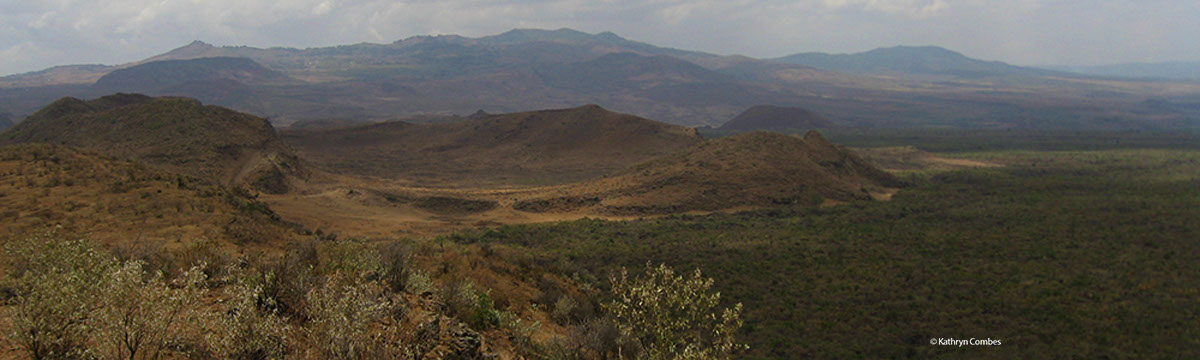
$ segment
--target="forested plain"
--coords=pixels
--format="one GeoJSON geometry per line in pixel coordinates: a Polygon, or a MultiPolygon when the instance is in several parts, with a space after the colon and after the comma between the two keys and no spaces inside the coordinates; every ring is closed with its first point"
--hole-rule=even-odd
{"type": "MultiPolygon", "coordinates": [[[[1074,139],[1069,146],[1088,150],[1038,151],[1018,149],[1052,147],[1054,138],[998,142],[995,150],[940,154],[1005,165],[937,172],[911,171],[900,174],[912,183],[887,202],[865,201],[826,207],[808,205],[704,216],[680,215],[624,221],[582,220],[543,224],[502,226],[443,237],[441,241],[473,244],[523,266],[547,267],[602,290],[614,269],[662,262],[681,270],[699,269],[713,278],[725,304],[743,303],[745,322],[739,338],[751,346],[742,358],[910,358],[914,357],[1051,358],[1183,358],[1200,356],[1196,310],[1200,308],[1200,242],[1200,152],[1178,144],[1179,134],[1137,134],[1146,148],[1114,147],[1112,139],[1129,139],[1129,134],[1101,134],[1092,140],[1074,139]],[[932,338],[1000,340],[1001,345],[952,347],[929,345],[932,338]]],[[[961,150],[979,143],[970,138],[923,133],[930,147],[961,150]]],[[[878,136],[871,141],[880,145],[912,145],[878,136]]]]}

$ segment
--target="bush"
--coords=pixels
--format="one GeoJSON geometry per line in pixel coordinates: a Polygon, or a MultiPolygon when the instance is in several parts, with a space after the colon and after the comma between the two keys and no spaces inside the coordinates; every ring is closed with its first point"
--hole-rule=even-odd
{"type": "Polygon", "coordinates": [[[622,335],[629,337],[643,349],[647,359],[727,359],[732,351],[746,347],[735,341],[734,334],[742,324],[740,317],[741,303],[718,314],[714,312],[721,294],[709,292],[713,279],[703,277],[698,269],[689,277],[676,275],[674,270],[664,264],[657,267],[647,265],[645,277],[629,280],[625,269],[612,278],[612,293],[617,298],[607,306],[607,310],[614,315],[622,335]]]}
{"type": "Polygon", "coordinates": [[[326,261],[320,265],[320,273],[327,275],[337,273],[361,275],[371,279],[379,279],[384,272],[384,266],[381,254],[377,251],[364,239],[351,238],[330,243],[325,249],[326,261]]]}
{"type": "Polygon", "coordinates": [[[244,280],[226,287],[226,293],[229,298],[224,304],[210,334],[206,338],[217,358],[249,360],[282,359],[288,354],[287,347],[289,327],[274,309],[279,308],[271,304],[275,299],[263,295],[263,289],[244,280]]]}
{"type": "Polygon", "coordinates": [[[310,321],[306,324],[305,331],[319,358],[332,359],[357,359],[386,357],[386,347],[381,338],[371,336],[370,331],[373,323],[387,314],[389,304],[384,287],[377,282],[366,280],[358,276],[336,272],[328,277],[324,286],[310,291],[307,296],[308,310],[310,321]]]}
{"type": "Polygon", "coordinates": [[[104,279],[114,267],[112,259],[100,254],[84,239],[71,239],[60,236],[54,230],[40,235],[8,242],[6,248],[9,261],[9,283],[16,295],[9,313],[11,321],[10,337],[34,359],[86,357],[90,351],[87,347],[92,330],[89,319],[95,307],[95,300],[103,287],[104,279]]]}
{"type": "Polygon", "coordinates": [[[469,280],[465,280],[444,286],[441,290],[441,297],[446,305],[446,314],[456,318],[476,330],[484,330],[498,326],[500,322],[500,313],[496,310],[488,292],[481,292],[477,290],[473,282],[469,280]]]}
{"type": "Polygon", "coordinates": [[[172,342],[180,338],[180,324],[192,320],[190,312],[203,291],[198,288],[203,282],[202,264],[187,271],[177,284],[168,284],[160,270],[148,275],[141,261],[128,261],[120,265],[111,257],[100,254],[87,241],[59,236],[56,230],[41,235],[7,243],[11,287],[16,297],[10,311],[12,326],[10,335],[33,359],[54,358],[87,358],[97,356],[110,358],[143,359],[160,357],[172,342]]]}
{"type": "Polygon", "coordinates": [[[550,315],[554,320],[560,324],[569,324],[572,319],[572,315],[576,310],[578,306],[578,302],[568,295],[564,295],[559,297],[557,301],[555,301],[550,315]]]}
{"type": "Polygon", "coordinates": [[[579,324],[568,328],[568,337],[560,342],[559,347],[564,357],[575,359],[607,359],[617,357],[618,353],[634,359],[639,352],[637,345],[629,343],[627,339],[622,337],[613,317],[589,318],[579,324]]]}
{"type": "Polygon", "coordinates": [[[381,275],[383,282],[389,286],[393,292],[399,292],[407,290],[410,273],[408,268],[411,264],[413,260],[409,247],[399,242],[390,242],[382,246],[379,250],[382,274],[381,275]]]}
{"type": "Polygon", "coordinates": [[[433,283],[429,276],[423,272],[419,271],[411,271],[406,282],[406,287],[409,292],[414,294],[421,295],[433,291],[433,283]]]}
{"type": "Polygon", "coordinates": [[[136,359],[158,359],[170,343],[181,337],[181,324],[194,321],[193,310],[202,293],[201,287],[205,279],[202,270],[203,264],[192,268],[184,273],[174,289],[164,280],[161,272],[146,274],[140,261],[130,261],[112,271],[100,290],[100,308],[95,312],[96,336],[100,337],[101,350],[107,358],[136,359]]]}
{"type": "Polygon", "coordinates": [[[311,242],[303,242],[291,244],[291,249],[281,258],[267,262],[259,266],[256,272],[245,278],[251,286],[259,288],[261,298],[257,304],[265,310],[283,316],[302,318],[306,317],[305,298],[315,285],[319,278],[315,269],[319,266],[316,249],[311,242]]]}

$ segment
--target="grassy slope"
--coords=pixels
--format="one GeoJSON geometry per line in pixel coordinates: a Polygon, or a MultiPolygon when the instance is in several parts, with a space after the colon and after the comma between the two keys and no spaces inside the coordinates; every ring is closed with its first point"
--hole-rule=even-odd
{"type": "Polygon", "coordinates": [[[85,234],[104,245],[138,246],[148,244],[174,249],[203,238],[241,245],[250,245],[298,238],[268,208],[245,193],[193,177],[168,172],[143,163],[120,160],[60,146],[37,144],[0,146],[0,239],[17,238],[22,233],[43,231],[47,227],[62,226],[67,232],[85,234]]]}
{"type": "Polygon", "coordinates": [[[1200,266],[1193,260],[1200,255],[1200,222],[1200,152],[1164,150],[1113,150],[1086,152],[1006,152],[973,154],[979,160],[1010,163],[1006,168],[964,170],[933,175],[920,185],[901,192],[890,202],[864,202],[832,208],[798,208],[764,212],[623,222],[581,221],[502,228],[454,236],[456,240],[532,249],[527,261],[554,263],[562,270],[604,285],[603,274],[617,266],[639,266],[645,262],[664,262],[683,268],[699,267],[715,279],[727,302],[745,302],[747,322],[741,337],[753,347],[745,358],[847,358],[978,357],[1005,358],[1200,357],[1196,308],[1200,308],[1200,266]],[[934,347],[927,344],[930,337],[1002,339],[1002,347],[934,347]]]}

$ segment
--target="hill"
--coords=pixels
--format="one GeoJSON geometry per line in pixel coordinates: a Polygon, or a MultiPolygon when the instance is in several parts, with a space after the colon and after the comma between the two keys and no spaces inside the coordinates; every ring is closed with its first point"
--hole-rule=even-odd
{"type": "Polygon", "coordinates": [[[631,165],[682,149],[703,141],[692,129],[653,121],[629,115],[612,112],[594,105],[575,108],[479,116],[457,122],[418,124],[403,122],[391,122],[323,130],[286,130],[282,132],[284,140],[315,165],[333,172],[401,179],[429,184],[537,184],[570,182],[611,174],[631,165]]]}
{"type": "Polygon", "coordinates": [[[591,211],[611,215],[633,215],[677,213],[693,211],[709,211],[788,204],[816,204],[868,199],[904,185],[901,181],[869,164],[843,148],[830,143],[814,130],[802,138],[777,133],[757,132],[707,141],[684,151],[640,164],[616,176],[581,185],[570,196],[530,200],[514,205],[519,210],[537,212],[575,207],[579,208],[594,207],[591,211]]]}
{"type": "Polygon", "coordinates": [[[287,83],[291,81],[285,74],[266,68],[247,58],[223,57],[214,57],[185,60],[173,60],[155,61],[113,71],[99,78],[93,86],[108,92],[157,93],[195,83],[209,83],[224,80],[234,81],[241,84],[268,84],[287,83]]]}
{"type": "Polygon", "coordinates": [[[119,159],[58,145],[38,144],[0,145],[0,238],[22,233],[39,231],[51,226],[62,226],[65,231],[78,234],[88,233],[92,239],[111,246],[148,246],[178,250],[201,238],[242,245],[296,238],[295,232],[268,208],[247,194],[195,177],[170,172],[139,162],[119,159]]]}
{"type": "Polygon", "coordinates": [[[1053,71],[1015,66],[997,61],[986,61],[970,58],[959,53],[935,46],[912,47],[908,46],[887,47],[854,54],[800,53],[778,58],[773,60],[786,63],[805,65],[827,70],[872,74],[922,76],[937,75],[973,79],[977,78],[1015,76],[1025,77],[1051,75],[1053,71]]]}
{"type": "Polygon", "coordinates": [[[247,185],[264,192],[277,193],[287,192],[295,181],[307,173],[291,149],[282,142],[269,123],[264,119],[215,106],[206,106],[195,100],[184,98],[153,98],[142,95],[116,94],[89,101],[72,98],[63,98],[46,107],[0,135],[0,144],[37,143],[50,143],[97,151],[113,157],[134,159],[161,166],[173,171],[208,179],[218,179],[224,184],[247,185]]]}
{"type": "Polygon", "coordinates": [[[785,107],[765,105],[759,105],[748,109],[718,128],[719,130],[734,131],[777,130],[807,130],[834,127],[833,122],[821,115],[803,108],[795,107],[785,107]]]}
{"type": "Polygon", "coordinates": [[[10,118],[10,115],[6,113],[0,113],[0,131],[6,130],[8,128],[13,126],[14,125],[10,118]]]}
{"type": "Polygon", "coordinates": [[[114,66],[92,64],[90,65],[76,65],[58,66],[38,71],[0,77],[0,88],[17,88],[35,86],[48,86],[70,84],[92,84],[102,76],[113,70],[114,66]]]}

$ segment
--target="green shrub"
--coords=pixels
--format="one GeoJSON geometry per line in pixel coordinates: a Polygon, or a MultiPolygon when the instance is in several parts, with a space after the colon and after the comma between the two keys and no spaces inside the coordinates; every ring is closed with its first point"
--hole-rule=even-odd
{"type": "Polygon", "coordinates": [[[712,279],[703,277],[698,269],[689,277],[676,275],[673,269],[664,265],[653,267],[647,265],[645,277],[630,280],[625,269],[612,278],[612,291],[615,298],[608,306],[608,311],[614,315],[621,333],[639,344],[648,359],[729,359],[730,352],[745,346],[736,342],[734,334],[742,325],[740,303],[719,313],[714,312],[721,294],[709,291],[713,283],[712,279]]]}
{"type": "Polygon", "coordinates": [[[5,244],[9,261],[9,285],[15,293],[15,299],[8,311],[11,320],[10,337],[34,359],[87,357],[89,336],[94,330],[91,319],[97,297],[103,288],[105,278],[115,266],[112,259],[102,255],[83,239],[73,239],[58,235],[56,230],[23,239],[12,240],[5,244]]]}
{"type": "Polygon", "coordinates": [[[406,284],[407,291],[418,295],[433,291],[433,283],[429,276],[423,272],[419,271],[411,271],[406,284]]]}
{"type": "Polygon", "coordinates": [[[320,265],[320,273],[327,275],[338,273],[360,275],[373,279],[378,279],[385,271],[382,256],[365,239],[353,238],[332,241],[324,250],[326,260],[320,265]]]}
{"type": "Polygon", "coordinates": [[[498,326],[500,322],[500,313],[496,309],[489,293],[485,291],[479,291],[471,280],[462,280],[442,287],[440,291],[440,298],[445,302],[447,315],[454,317],[476,330],[484,330],[498,326]]]}

